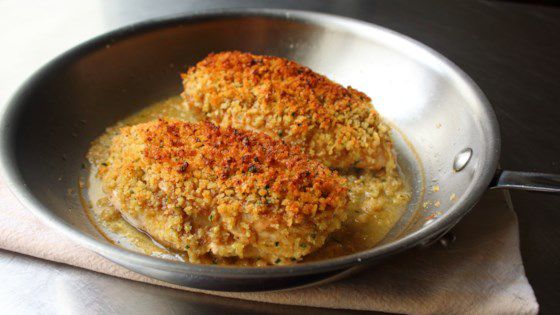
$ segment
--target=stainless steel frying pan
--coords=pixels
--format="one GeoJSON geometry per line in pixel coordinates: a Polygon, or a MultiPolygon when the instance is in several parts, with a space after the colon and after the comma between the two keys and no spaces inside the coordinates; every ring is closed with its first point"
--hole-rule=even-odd
{"type": "Polygon", "coordinates": [[[239,291],[283,289],[316,283],[336,278],[395,253],[430,242],[448,230],[470,210],[489,186],[553,192],[560,192],[560,176],[504,171],[496,172],[500,145],[498,125],[490,104],[468,76],[446,59],[426,46],[395,32],[370,24],[331,15],[285,10],[246,10],[204,13],[150,21],[123,28],[84,43],[53,60],[32,76],[9,102],[1,118],[0,160],[4,177],[19,200],[45,222],[79,243],[117,263],[140,273],[172,283],[201,289],[239,291]],[[369,94],[378,110],[395,128],[394,137],[401,167],[414,187],[414,196],[406,214],[378,247],[351,255],[323,261],[288,266],[249,268],[195,265],[165,260],[136,253],[110,244],[90,224],[75,193],[78,179],[82,174],[81,166],[91,141],[116,121],[153,102],[179,93],[181,89],[179,73],[210,53],[225,50],[238,50],[285,57],[299,62],[345,85],[350,85],[369,94]]]}

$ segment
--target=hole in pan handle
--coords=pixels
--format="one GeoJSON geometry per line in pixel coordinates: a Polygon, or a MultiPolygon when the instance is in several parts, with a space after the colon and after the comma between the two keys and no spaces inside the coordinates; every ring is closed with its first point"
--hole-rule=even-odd
{"type": "Polygon", "coordinates": [[[560,195],[560,175],[552,174],[528,172],[524,172],[504,170],[497,170],[495,175],[490,185],[491,190],[497,188],[504,189],[514,189],[531,191],[558,194],[560,195]]]}

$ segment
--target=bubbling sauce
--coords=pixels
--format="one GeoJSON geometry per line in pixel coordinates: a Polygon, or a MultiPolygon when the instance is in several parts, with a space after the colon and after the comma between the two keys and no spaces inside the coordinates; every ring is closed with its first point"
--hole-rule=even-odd
{"type": "MultiPolygon", "coordinates": [[[[303,262],[326,259],[351,254],[372,248],[382,240],[405,212],[411,196],[410,186],[402,177],[397,168],[380,173],[354,169],[337,171],[346,178],[349,191],[348,218],[341,229],[333,233],[321,248],[304,258],[303,262]]],[[[91,166],[86,185],[82,190],[85,210],[92,222],[108,240],[120,246],[149,255],[181,261],[188,261],[184,253],[173,252],[154,241],[149,235],[139,230],[127,222],[110,202],[108,197],[102,189],[100,180],[97,176],[97,167],[107,158],[112,139],[122,127],[146,122],[161,118],[170,118],[192,122],[196,122],[195,117],[185,110],[180,97],[173,97],[152,105],[128,117],[107,129],[105,133],[93,142],[88,155],[91,166]]],[[[229,264],[251,266],[260,264],[254,260],[209,258],[208,263],[229,264]]]]}

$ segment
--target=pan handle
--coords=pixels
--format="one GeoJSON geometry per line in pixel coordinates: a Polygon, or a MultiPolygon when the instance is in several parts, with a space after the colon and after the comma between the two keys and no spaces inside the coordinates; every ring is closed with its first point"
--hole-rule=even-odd
{"type": "Polygon", "coordinates": [[[504,170],[497,170],[495,175],[490,185],[490,189],[513,189],[531,191],[542,192],[556,194],[560,194],[560,175],[552,174],[527,172],[523,172],[504,170]]]}

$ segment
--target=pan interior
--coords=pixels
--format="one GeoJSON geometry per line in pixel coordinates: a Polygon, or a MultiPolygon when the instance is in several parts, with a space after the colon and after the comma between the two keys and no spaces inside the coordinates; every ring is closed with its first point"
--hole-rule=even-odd
{"type": "Polygon", "coordinates": [[[88,220],[82,209],[77,191],[78,183],[90,142],[102,133],[104,129],[148,104],[181,93],[180,72],[212,52],[235,50],[284,57],[300,63],[344,85],[349,85],[368,94],[377,110],[397,131],[394,137],[401,167],[413,186],[413,199],[404,217],[382,243],[386,245],[419,231],[459,210],[457,203],[472,205],[470,193],[478,187],[493,166],[497,137],[493,119],[479,93],[463,75],[428,49],[387,30],[344,19],[319,15],[294,14],[288,17],[247,15],[173,20],[129,29],[94,41],[78,48],[51,63],[27,83],[10,105],[9,128],[5,135],[4,147],[12,168],[30,193],[57,222],[101,241],[106,242],[88,220]],[[454,157],[465,148],[472,148],[473,155],[466,167],[458,173],[452,169],[454,157]]]}
{"type": "MultiPolygon", "coordinates": [[[[405,136],[397,128],[393,126],[391,134],[400,165],[399,170],[401,179],[396,179],[397,174],[388,175],[370,182],[349,185],[354,192],[350,194],[357,204],[349,205],[346,210],[349,215],[346,226],[332,235],[322,247],[304,258],[302,262],[307,262],[342,256],[372,248],[397,237],[404,228],[412,219],[419,207],[424,191],[423,171],[418,158],[405,136]],[[361,200],[371,194],[379,194],[375,204],[361,200]],[[370,214],[366,218],[358,216],[361,212],[358,208],[370,214]],[[365,190],[365,195],[356,191],[365,190]]],[[[167,250],[148,234],[137,229],[124,216],[114,215],[119,212],[108,202],[107,195],[103,192],[101,180],[98,176],[98,168],[101,161],[105,161],[109,149],[110,141],[120,127],[151,121],[163,117],[197,122],[198,118],[185,108],[181,97],[176,96],[155,104],[150,104],[138,112],[108,128],[107,132],[93,142],[89,154],[90,163],[84,167],[84,176],[80,180],[81,185],[79,191],[84,210],[94,225],[107,240],[121,247],[152,256],[181,261],[189,261],[188,257],[172,250],[167,250]]],[[[358,178],[370,178],[363,171],[340,169],[340,174],[353,182],[358,178]]],[[[214,259],[213,263],[221,265],[251,265],[256,263],[245,260],[226,260],[214,259]]]]}

